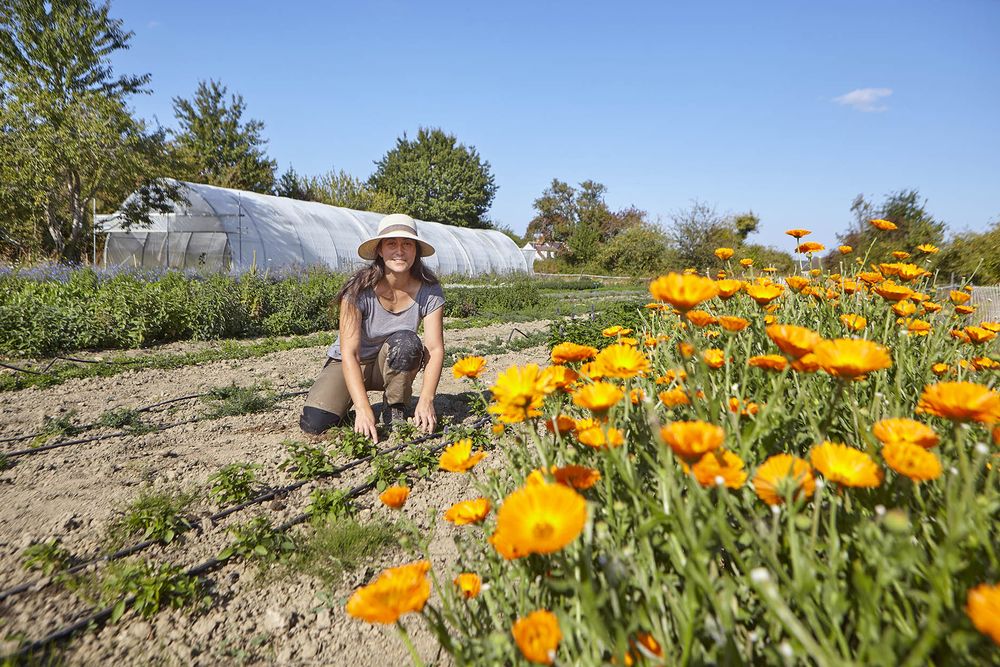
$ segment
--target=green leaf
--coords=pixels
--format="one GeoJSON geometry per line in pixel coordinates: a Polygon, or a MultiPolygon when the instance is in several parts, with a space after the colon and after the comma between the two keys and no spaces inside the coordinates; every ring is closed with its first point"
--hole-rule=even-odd
{"type": "Polygon", "coordinates": [[[124,613],[126,609],[126,601],[127,600],[123,599],[118,601],[113,610],[111,614],[110,621],[112,623],[116,623],[121,617],[124,613]]]}

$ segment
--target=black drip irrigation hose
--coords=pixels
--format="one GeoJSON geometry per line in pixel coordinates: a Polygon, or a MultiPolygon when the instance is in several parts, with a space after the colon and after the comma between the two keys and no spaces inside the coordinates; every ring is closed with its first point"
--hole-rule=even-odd
{"type": "MultiPolygon", "coordinates": [[[[218,521],[242,510],[292,492],[317,479],[335,477],[362,464],[370,461],[377,455],[384,455],[430,440],[446,436],[452,427],[447,427],[439,433],[424,435],[409,441],[378,451],[374,454],[353,460],[326,473],[322,473],[311,479],[298,481],[282,487],[268,490],[248,500],[210,515],[207,520],[213,524],[218,521]]],[[[159,540],[148,540],[123,548],[111,554],[80,563],[59,573],[65,575],[75,574],[101,562],[111,562],[137,553],[159,543],[159,540]]],[[[40,586],[46,579],[26,582],[0,592],[0,602],[14,595],[28,591],[40,586]]],[[[468,428],[477,428],[486,424],[488,420],[483,417],[472,424],[468,428]]],[[[432,454],[441,447],[440,445],[429,450],[432,454]]]]}
{"type": "MultiPolygon", "coordinates": [[[[34,454],[73,445],[135,434],[126,430],[113,433],[104,435],[29,448],[10,452],[0,452],[9,458],[34,454]]],[[[143,413],[170,404],[209,396],[212,392],[186,395],[135,409],[135,413],[143,413]]],[[[204,416],[189,420],[161,426],[146,432],[149,433],[160,432],[174,427],[216,418],[204,416]]],[[[45,435],[45,433],[37,433],[0,439],[0,443],[11,442],[25,440],[45,435]]],[[[276,401],[307,394],[308,390],[292,392],[284,392],[275,396],[276,401]]],[[[96,423],[75,427],[78,431],[85,431],[100,425],[96,423]]]]}
{"type": "MultiPolygon", "coordinates": [[[[26,657],[52,643],[67,639],[77,632],[95,625],[104,623],[111,615],[121,600],[112,605],[101,609],[20,648],[15,653],[0,657],[5,659],[26,657]]],[[[184,575],[194,577],[213,571],[231,559],[212,558],[186,570],[184,575]]],[[[274,532],[283,532],[310,519],[309,513],[300,513],[276,527],[274,532]]],[[[375,486],[375,482],[366,482],[348,490],[343,498],[351,499],[364,493],[375,486]]],[[[131,606],[137,597],[132,595],[124,599],[125,606],[131,606]]],[[[441,443],[428,450],[431,454],[440,451],[445,445],[441,443]]],[[[471,426],[484,425],[487,419],[480,419],[471,426]]],[[[410,466],[404,465],[396,468],[400,473],[410,466]]],[[[442,437],[448,432],[447,428],[441,433],[442,437]]],[[[425,440],[433,436],[425,436],[425,440]]]]}

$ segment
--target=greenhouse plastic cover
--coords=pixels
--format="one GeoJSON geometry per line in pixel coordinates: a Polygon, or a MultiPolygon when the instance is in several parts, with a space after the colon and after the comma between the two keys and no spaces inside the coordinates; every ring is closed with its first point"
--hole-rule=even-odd
{"type": "MultiPolygon", "coordinates": [[[[176,202],[174,214],[152,214],[152,226],[125,231],[120,227],[120,215],[97,216],[108,234],[104,255],[105,266],[128,264],[145,268],[164,267],[243,271],[255,267],[259,269],[322,264],[339,271],[349,271],[366,264],[357,254],[357,248],[364,241],[373,237],[383,214],[355,210],[287,198],[200,184],[178,182],[188,203],[176,202]]],[[[429,221],[417,221],[419,236],[434,246],[437,253],[423,260],[435,273],[477,275],[491,273],[530,272],[530,260],[510,238],[498,231],[462,228],[429,221]]]]}

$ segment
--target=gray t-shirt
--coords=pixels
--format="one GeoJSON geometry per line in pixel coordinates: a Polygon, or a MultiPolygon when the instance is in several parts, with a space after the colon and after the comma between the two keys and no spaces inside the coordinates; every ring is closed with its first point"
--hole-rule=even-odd
{"type": "MultiPolygon", "coordinates": [[[[393,313],[385,309],[372,289],[363,290],[359,295],[357,304],[362,320],[361,325],[360,358],[361,362],[369,362],[377,358],[379,350],[389,335],[399,331],[411,331],[416,333],[421,320],[429,314],[442,307],[445,302],[441,285],[424,283],[419,290],[413,303],[406,309],[397,313],[393,313]]],[[[342,360],[340,345],[340,336],[328,350],[327,355],[334,360],[342,360]]]]}

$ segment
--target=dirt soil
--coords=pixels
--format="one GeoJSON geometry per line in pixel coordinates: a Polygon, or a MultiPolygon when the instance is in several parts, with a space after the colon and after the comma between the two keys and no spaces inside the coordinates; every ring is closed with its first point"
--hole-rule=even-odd
{"type": "MultiPolygon", "coordinates": [[[[31,543],[55,537],[81,562],[104,554],[108,526],[144,491],[186,490],[200,492],[191,512],[201,520],[219,508],[207,493],[209,476],[231,462],[260,463],[260,477],[269,487],[290,484],[295,478],[277,467],[287,457],[282,440],[305,440],[297,426],[304,395],[281,400],[273,411],[200,421],[153,433],[118,437],[12,459],[13,466],[0,473],[0,591],[28,581],[42,581],[35,589],[0,600],[0,659],[17,649],[16,637],[36,639],[87,615],[95,608],[61,585],[23,568],[22,553],[31,543]]],[[[57,651],[66,664],[99,665],[116,664],[213,665],[219,664],[360,665],[408,664],[410,659],[392,626],[373,626],[346,616],[343,607],[349,595],[385,568],[416,559],[401,548],[394,547],[345,575],[333,591],[316,578],[282,567],[261,576],[257,566],[234,559],[206,576],[212,601],[204,611],[164,610],[145,621],[130,610],[119,622],[78,634],[57,651]]],[[[234,383],[243,387],[262,382],[277,390],[296,391],[319,372],[326,348],[303,348],[247,360],[214,362],[170,370],[131,371],[111,377],[75,380],[53,387],[0,394],[0,439],[38,431],[44,416],[65,415],[78,424],[89,424],[111,408],[133,408],[234,383]]],[[[226,528],[265,515],[275,525],[302,512],[313,488],[348,488],[364,481],[370,469],[363,464],[337,478],[314,481],[285,497],[240,512],[213,525],[202,520],[202,532],[189,531],[173,543],[144,550],[139,558],[189,567],[212,558],[232,541],[226,528]]],[[[411,481],[411,496],[401,514],[425,530],[431,525],[431,515],[475,494],[471,476],[438,471],[428,479],[411,481]]],[[[473,422],[463,397],[471,389],[445,369],[435,401],[438,416],[453,415],[457,421],[473,422]]],[[[444,582],[454,577],[456,528],[439,519],[429,546],[435,570],[444,582]]],[[[509,365],[546,361],[546,348],[538,347],[487,357],[487,381],[509,365]]],[[[477,342],[507,337],[512,325],[446,332],[446,347],[471,347],[477,342]]],[[[152,423],[173,423],[204,414],[206,405],[195,399],[144,415],[152,423]]],[[[428,664],[451,664],[416,617],[408,623],[420,656],[428,664]]],[[[360,522],[386,522],[398,518],[369,491],[355,502],[360,522]]],[[[517,323],[526,334],[544,328],[548,322],[517,323]]],[[[0,443],[0,453],[26,447],[26,442],[0,443]]],[[[382,396],[369,395],[377,411],[382,396]]],[[[420,376],[413,385],[419,394],[420,376]]]]}

